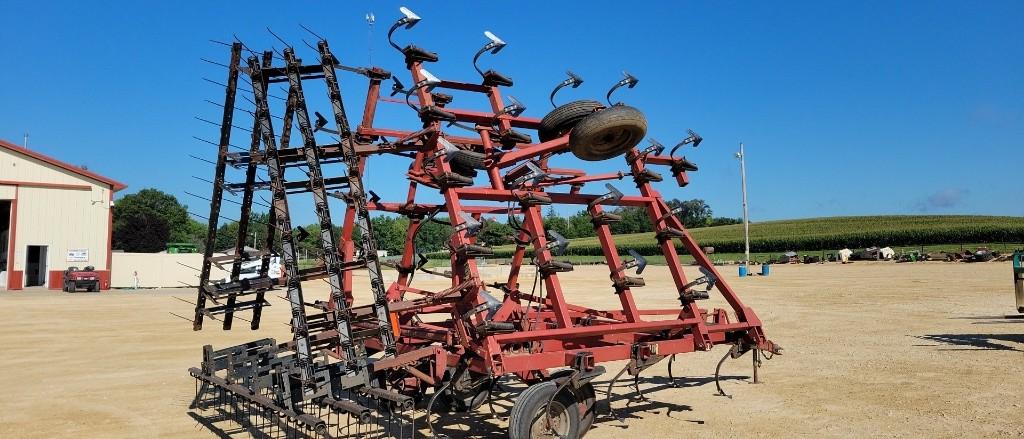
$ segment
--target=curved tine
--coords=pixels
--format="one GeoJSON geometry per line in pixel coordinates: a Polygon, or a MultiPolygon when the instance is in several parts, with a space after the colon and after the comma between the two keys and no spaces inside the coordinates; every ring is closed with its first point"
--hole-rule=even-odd
{"type": "Polygon", "coordinates": [[[609,382],[608,387],[606,393],[606,402],[608,405],[609,414],[618,421],[623,422],[623,421],[615,412],[612,408],[611,403],[611,395],[612,389],[614,385],[621,376],[629,369],[629,365],[627,365],[609,382]]]}
{"type": "Polygon", "coordinates": [[[721,368],[724,363],[737,349],[739,345],[734,345],[722,358],[718,363],[716,368],[715,375],[715,381],[716,387],[718,391],[718,396],[724,396],[730,399],[732,399],[731,395],[725,393],[720,384],[720,372],[721,368]]]}
{"type": "Polygon", "coordinates": [[[299,26],[303,29],[308,32],[312,35],[316,37],[320,40],[325,40],[325,38],[318,34],[313,31],[307,27],[300,23],[299,26]]]}
{"type": "Polygon", "coordinates": [[[500,421],[505,420],[497,415],[493,403],[493,399],[494,389],[500,387],[498,383],[499,379],[491,377],[491,384],[488,389],[487,402],[490,412],[492,419],[500,421]]]}
{"type": "Polygon", "coordinates": [[[637,400],[642,401],[648,401],[648,400],[640,388],[639,383],[640,385],[640,375],[639,370],[637,374],[634,378],[634,386],[636,390],[637,396],[637,400]]]}
{"type": "Polygon", "coordinates": [[[442,438],[447,437],[443,435],[439,436],[435,431],[431,417],[432,408],[438,396],[447,390],[450,386],[453,381],[454,380],[450,380],[446,383],[436,392],[434,394],[430,400],[426,408],[426,412],[424,415],[426,422],[432,437],[436,438],[440,437],[442,438]]]}
{"type": "Polygon", "coordinates": [[[430,400],[426,408],[426,412],[424,416],[432,438],[447,438],[445,434],[438,435],[434,429],[433,422],[430,415],[434,404],[439,396],[443,393],[455,382],[461,379],[462,374],[465,373],[468,368],[468,364],[463,364],[461,359],[460,364],[456,369],[449,380],[443,384],[441,388],[436,391],[430,400]]]}
{"type": "Polygon", "coordinates": [[[670,358],[668,365],[668,375],[670,379],[671,386],[675,388],[682,387],[675,382],[675,378],[673,372],[673,365],[677,354],[673,354],[670,358]]]}

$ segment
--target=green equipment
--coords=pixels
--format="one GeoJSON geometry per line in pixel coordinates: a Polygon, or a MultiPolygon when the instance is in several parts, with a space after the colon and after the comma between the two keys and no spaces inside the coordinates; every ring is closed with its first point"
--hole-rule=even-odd
{"type": "Polygon", "coordinates": [[[185,253],[198,253],[198,248],[195,244],[187,243],[167,243],[167,252],[172,254],[185,253]]]}

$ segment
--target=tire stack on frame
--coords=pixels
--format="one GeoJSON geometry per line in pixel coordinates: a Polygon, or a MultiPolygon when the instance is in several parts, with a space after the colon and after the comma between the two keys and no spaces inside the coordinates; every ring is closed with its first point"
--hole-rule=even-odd
{"type": "MultiPolygon", "coordinates": [[[[342,65],[323,38],[317,37],[316,62],[304,63],[291,48],[257,55],[239,42],[231,44],[220,136],[214,173],[207,242],[215,243],[225,192],[242,195],[235,249],[226,256],[214,256],[212,245],[206,248],[193,322],[197,331],[211,318],[230,330],[237,313],[251,310],[250,328],[258,330],[268,294],[281,290],[290,312],[291,341],[264,339],[220,349],[204,346],[201,365],[188,371],[197,381],[193,415],[212,429],[246,431],[274,437],[408,437],[449,433],[438,412],[476,413],[511,388],[497,383],[514,379],[526,385],[507,412],[509,438],[582,437],[600,417],[593,380],[605,373],[603,362],[628,360],[601,397],[609,397],[616,379],[629,372],[639,393],[641,372],[665,358],[727,344],[726,360],[752,351],[755,372],[763,357],[782,350],[764,336],[759,319],[723,280],[652,184],[664,180],[651,166],[666,166],[682,187],[696,166],[674,153],[679,146],[701,142],[694,132],[667,155],[659,143],[640,150],[648,125],[639,109],[609,102],[614,89],[637,84],[629,75],[606,94],[609,105],[586,99],[559,106],[542,119],[521,116],[525,109],[516,99],[507,104],[500,90],[513,82],[494,70],[480,71],[482,82],[438,80],[423,67],[440,59],[436,54],[411,44],[402,48],[391,39],[397,29],[413,27],[421,18],[402,7],[404,17],[391,28],[387,38],[402,55],[414,86],[408,88],[380,67],[355,68],[342,65]],[[554,204],[583,206],[590,215],[609,268],[609,290],[622,309],[598,310],[566,302],[558,273],[574,270],[571,263],[556,259],[569,243],[542,225],[542,208],[554,204]],[[651,219],[672,276],[679,308],[639,309],[631,292],[643,286],[644,258],[634,251],[623,261],[608,225],[622,219],[604,209],[610,205],[643,208],[651,219]],[[486,215],[508,216],[517,232],[509,277],[484,280],[476,260],[494,252],[477,238],[486,215]],[[409,159],[407,198],[384,202],[365,186],[362,175],[382,153],[409,159]],[[405,247],[386,283],[370,220],[371,210],[409,218],[405,247]],[[319,263],[300,269],[296,245],[310,234],[293,224],[289,201],[297,195],[312,199],[318,222],[319,263]],[[418,231],[428,221],[443,221],[453,226],[448,246],[451,271],[431,271],[416,246],[418,231]],[[360,74],[369,82],[360,124],[351,127],[337,77],[338,70],[360,74]],[[628,172],[597,174],[549,166],[550,157],[568,152],[584,161],[624,159],[628,172]],[[408,103],[423,128],[408,130],[376,126],[378,103],[408,103]],[[238,92],[253,104],[250,144],[241,152],[231,151],[238,92]],[[252,207],[265,199],[269,218],[261,249],[247,248],[252,207]],[[323,81],[331,118],[309,108],[305,84],[323,81]],[[465,110],[450,105],[458,99],[439,90],[485,95],[491,106],[484,110],[465,110]],[[450,277],[450,287],[434,291],[411,286],[417,270],[450,277]],[[361,305],[353,297],[355,271],[366,271],[373,301],[361,305]],[[689,281],[680,264],[676,242],[696,259],[703,276],[689,281]],[[325,280],[330,296],[314,300],[303,293],[303,281],[325,280]],[[731,308],[708,310],[697,306],[715,288],[731,308]],[[631,177],[640,194],[626,195],[606,181],[631,177]],[[281,283],[269,276],[270,259],[277,254],[283,263],[281,283]],[[393,94],[404,93],[405,101],[380,96],[383,82],[394,79],[393,94]],[[287,96],[273,102],[270,84],[287,84],[287,96]],[[211,281],[212,266],[231,270],[229,280],[211,281]],[[520,285],[519,276],[529,264],[536,275],[531,285],[520,285]],[[343,206],[340,234],[334,232],[333,205],[343,206]],[[257,276],[242,276],[242,265],[260,261],[257,276]],[[435,190],[444,202],[428,204],[416,198],[435,190]],[[245,181],[228,182],[228,169],[240,170],[245,181]],[[582,190],[596,184],[605,188],[591,195],[582,190]],[[447,132],[452,127],[468,128],[471,134],[447,132]],[[536,130],[536,144],[527,131],[536,130]]],[[[476,54],[496,53],[506,44],[488,31],[491,42],[476,54]]],[[[562,86],[578,87],[582,80],[572,74],[562,86]]]]}

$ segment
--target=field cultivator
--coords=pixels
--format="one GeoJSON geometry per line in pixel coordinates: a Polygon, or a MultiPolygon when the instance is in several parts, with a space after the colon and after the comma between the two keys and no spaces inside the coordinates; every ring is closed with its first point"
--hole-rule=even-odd
{"type": "MultiPolygon", "coordinates": [[[[514,82],[503,74],[476,66],[483,53],[497,54],[506,43],[487,31],[488,42],[473,58],[480,82],[460,82],[436,78],[423,67],[439,60],[438,55],[412,44],[401,48],[393,39],[396,30],[412,28],[421,18],[402,7],[403,17],[391,27],[387,40],[404,56],[411,87],[380,67],[345,67],[324,39],[316,35],[316,62],[304,63],[289,45],[281,52],[253,53],[240,42],[232,43],[224,100],[211,202],[208,242],[215,242],[225,192],[241,195],[241,214],[234,254],[215,257],[211,244],[206,250],[193,324],[199,331],[208,317],[229,330],[237,313],[251,311],[250,328],[258,329],[268,293],[281,288],[290,311],[291,341],[265,339],[217,350],[206,345],[201,366],[190,370],[197,383],[195,408],[213,409],[251,434],[338,437],[367,435],[404,437],[434,433],[438,412],[473,412],[489,401],[502,379],[516,379],[526,385],[508,415],[509,438],[583,437],[598,415],[594,379],[606,372],[602,363],[628,360],[607,389],[626,373],[634,377],[661,360],[723,344],[731,347],[723,360],[753,351],[755,370],[762,356],[778,354],[781,349],[766,338],[755,312],[740,301],[653,186],[664,178],[652,168],[665,166],[681,187],[697,166],[674,153],[680,146],[699,144],[702,138],[693,131],[666,156],[664,146],[638,147],[646,133],[646,119],[638,109],[611,100],[614,91],[638,84],[629,73],[606,93],[606,104],[587,99],[560,105],[542,119],[523,116],[525,106],[501,93],[514,82]],[[569,243],[559,233],[544,228],[542,208],[552,204],[581,206],[590,214],[609,269],[609,293],[617,296],[621,309],[601,310],[567,303],[558,274],[573,270],[573,264],[556,259],[569,243]],[[632,291],[644,286],[645,257],[633,252],[621,259],[609,224],[622,220],[608,206],[644,208],[653,225],[676,289],[678,309],[639,309],[632,291]],[[416,246],[418,230],[429,220],[450,223],[450,287],[436,292],[412,286],[415,272],[428,270],[416,246]],[[487,216],[507,216],[516,229],[516,248],[507,280],[486,284],[477,263],[494,252],[477,238],[487,216]],[[373,211],[409,218],[404,251],[392,266],[398,278],[386,286],[370,220],[373,211]],[[380,154],[408,158],[406,199],[385,202],[363,184],[363,174],[380,154]],[[319,224],[320,263],[305,269],[300,267],[296,245],[311,233],[293,225],[289,202],[299,195],[312,199],[319,224]],[[337,76],[339,71],[361,75],[369,82],[359,125],[350,126],[337,76]],[[623,159],[629,171],[601,174],[549,166],[549,158],[568,152],[585,161],[623,159]],[[230,150],[238,92],[254,106],[249,147],[237,152],[230,150]],[[263,249],[248,248],[250,214],[260,192],[269,192],[269,218],[263,249]],[[377,126],[377,106],[390,103],[406,104],[417,114],[417,130],[377,126]],[[326,91],[330,117],[310,111],[304,86],[315,81],[326,91]],[[368,271],[373,302],[359,305],[353,297],[354,271],[368,271]],[[681,268],[676,241],[696,259],[703,276],[690,281],[681,268]],[[455,93],[484,95],[490,108],[472,110],[454,107],[455,93]],[[331,287],[329,296],[315,301],[303,293],[303,281],[324,280],[331,287]],[[731,309],[704,310],[696,304],[716,289],[731,309]],[[281,256],[284,276],[281,286],[267,275],[272,253],[281,256]],[[344,202],[340,234],[334,232],[330,198],[344,202]],[[607,182],[631,177],[639,193],[629,196],[607,182]],[[532,289],[520,286],[520,272],[530,264],[537,273],[532,289]],[[242,278],[240,266],[262,259],[259,276],[242,278]],[[212,266],[231,267],[228,282],[211,282],[212,266]],[[287,96],[273,102],[269,85],[286,84],[287,96]],[[228,169],[244,172],[244,182],[228,183],[228,169]],[[417,198],[434,190],[444,202],[427,203],[417,198]],[[280,115],[272,114],[271,105],[285,107],[280,115]],[[597,194],[582,191],[592,186],[603,187],[597,194]],[[381,96],[388,80],[392,97],[381,96]],[[449,134],[454,127],[471,133],[449,134]],[[251,90],[239,88],[240,78],[251,90]]],[[[558,89],[580,86],[582,79],[572,73],[550,93],[553,106],[558,89]]]]}

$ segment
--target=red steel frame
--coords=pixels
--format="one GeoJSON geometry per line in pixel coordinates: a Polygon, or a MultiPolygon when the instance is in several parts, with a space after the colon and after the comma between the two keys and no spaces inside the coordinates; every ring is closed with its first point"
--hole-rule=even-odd
{"type": "MultiPolygon", "coordinates": [[[[542,376],[546,369],[571,366],[577,353],[590,353],[597,362],[631,359],[639,343],[660,357],[708,349],[715,345],[741,343],[750,348],[776,352],[776,346],[764,336],[758,316],[738,298],[649,181],[636,178],[639,195],[623,197],[617,205],[645,208],[656,231],[663,231],[659,244],[682,302],[679,309],[638,309],[630,288],[619,284],[625,274],[609,227],[595,222],[595,231],[604,251],[614,293],[619,296],[621,310],[597,310],[567,303],[557,273],[543,275],[545,297],[536,297],[519,290],[518,279],[528,252],[527,245],[518,246],[512,258],[512,268],[503,288],[506,297],[490,321],[514,323],[516,332],[480,335],[472,327],[483,322],[479,313],[463,319],[484,303],[479,294],[484,288],[475,259],[458,250],[475,243],[475,238],[460,228],[462,211],[478,219],[485,214],[523,214],[523,231],[518,238],[530,242],[537,265],[553,260],[544,232],[541,209],[537,204],[507,208],[504,203],[518,203],[528,193],[549,197],[554,204],[584,205],[592,215],[600,215],[604,207],[593,203],[600,195],[578,193],[584,184],[642,174],[649,165],[670,166],[680,187],[688,183],[686,172],[674,167],[679,160],[669,156],[642,154],[635,148],[624,157],[631,171],[587,176],[582,170],[548,168],[547,157],[568,151],[568,135],[541,144],[521,144],[507,150],[491,142],[491,129],[538,129],[540,119],[499,114],[505,105],[498,87],[450,81],[415,89],[415,100],[421,107],[436,106],[456,116],[459,122],[475,124],[479,137],[445,135],[441,121],[426,119],[420,132],[374,127],[377,102],[394,100],[380,97],[382,78],[371,76],[362,118],[354,134],[363,139],[386,138],[389,144],[360,145],[361,167],[366,168],[367,156],[383,153],[414,153],[406,199],[401,202],[370,202],[369,209],[408,215],[410,222],[397,280],[389,287],[388,297],[399,334],[400,353],[442,356],[435,343],[439,342],[447,351],[446,365],[436,365],[432,378],[439,381],[445,367],[469,357],[471,371],[496,375],[513,373],[529,380],[542,376]],[[412,241],[428,214],[439,208],[446,213],[456,233],[450,239],[453,288],[440,293],[411,287],[416,255],[412,241]],[[718,277],[716,288],[729,304],[736,320],[732,323],[724,309],[709,312],[681,295],[688,281],[676,252],[675,239],[703,267],[718,277]],[[486,154],[488,186],[456,187],[437,183],[432,177],[453,172],[438,141],[440,137],[486,154]],[[547,172],[566,177],[521,188],[506,188],[501,171],[533,159],[547,172]],[[450,108],[436,104],[431,89],[447,89],[487,95],[492,108],[486,112],[450,108]],[[416,203],[418,189],[425,185],[439,190],[445,201],[439,205],[416,203]],[[443,314],[451,317],[443,323],[425,323],[413,320],[416,314],[443,314]],[[547,192],[548,187],[569,185],[569,192],[547,192]],[[465,204],[480,201],[503,205],[465,204]],[[646,320],[645,316],[661,316],[660,320],[646,320]],[[523,301],[537,304],[528,309],[523,301]]],[[[354,260],[355,246],[352,240],[355,212],[351,207],[345,213],[340,250],[345,262],[354,260]]],[[[420,61],[409,61],[407,67],[415,85],[423,80],[420,61]]],[[[343,284],[348,300],[352,301],[352,271],[345,271],[343,284]]],[[[381,361],[378,367],[385,368],[389,361],[381,361]]],[[[366,346],[375,348],[372,339],[366,346]]]]}

